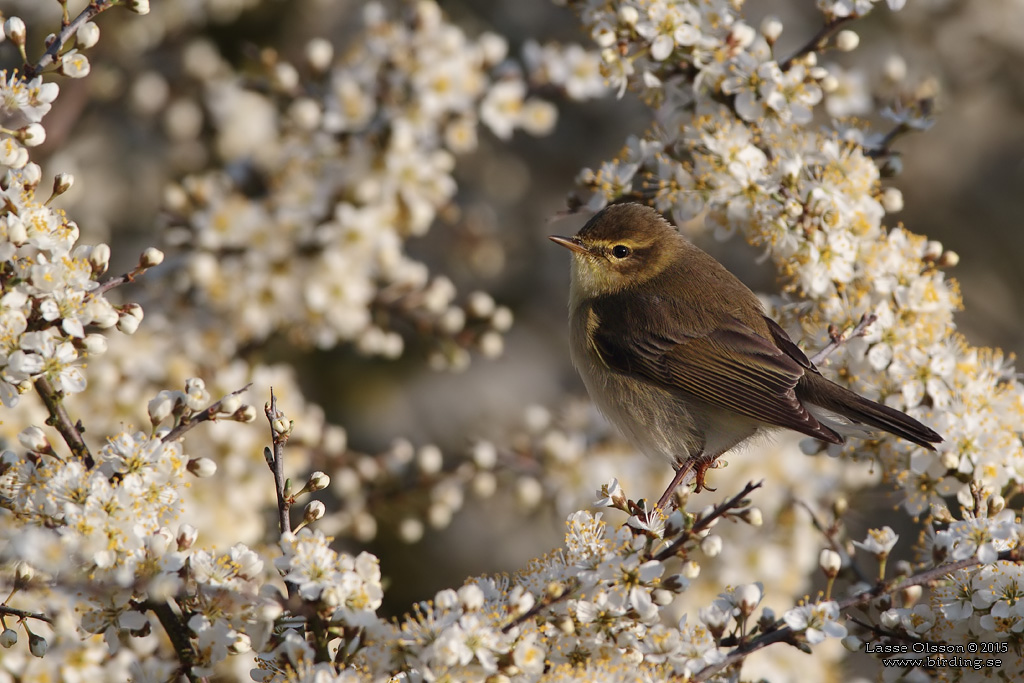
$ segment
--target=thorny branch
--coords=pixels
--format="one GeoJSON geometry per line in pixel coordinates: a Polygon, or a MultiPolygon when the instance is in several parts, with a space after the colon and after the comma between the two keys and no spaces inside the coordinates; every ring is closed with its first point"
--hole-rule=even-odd
{"type": "Polygon", "coordinates": [[[856,338],[864,335],[871,324],[877,320],[877,316],[873,314],[864,314],[857,324],[848,334],[841,331],[834,325],[829,325],[829,330],[830,342],[810,358],[811,363],[816,365],[822,362],[833,352],[850,339],[856,338]]]}
{"type": "MultiPolygon", "coordinates": [[[[982,563],[976,557],[938,566],[902,580],[885,583],[880,582],[869,590],[841,601],[837,603],[840,611],[866,604],[881,596],[895,594],[910,587],[929,584],[957,571],[972,568],[982,563]]],[[[750,654],[776,642],[796,642],[797,633],[787,626],[765,633],[734,649],[722,662],[705,667],[693,677],[693,681],[705,681],[718,672],[736,664],[750,654]]],[[[1017,548],[999,553],[998,560],[1020,562],[1024,559],[1024,549],[1017,548]]]]}
{"type": "Polygon", "coordinates": [[[160,440],[164,443],[169,443],[181,438],[184,434],[202,422],[214,420],[223,400],[228,397],[238,395],[248,390],[252,385],[251,381],[250,383],[219,400],[200,412],[192,416],[185,418],[160,440]]]}
{"type": "Polygon", "coordinates": [[[84,24],[90,21],[99,14],[109,9],[117,4],[117,0],[93,0],[75,19],[66,24],[56,36],[43,55],[35,65],[25,65],[25,73],[28,78],[32,78],[57,61],[61,51],[84,24]]]}

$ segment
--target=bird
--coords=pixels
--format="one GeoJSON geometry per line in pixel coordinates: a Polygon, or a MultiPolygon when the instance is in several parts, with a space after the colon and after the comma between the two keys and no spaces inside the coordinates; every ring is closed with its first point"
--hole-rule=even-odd
{"type": "Polygon", "coordinates": [[[847,436],[872,438],[882,430],[932,451],[943,437],[906,413],[868,399],[826,378],[777,322],[766,315],[758,297],[712,256],[693,244],[655,209],[640,203],[617,203],[598,211],[573,237],[552,235],[548,238],[572,252],[569,306],[570,356],[594,403],[633,445],[650,457],[667,460],[675,470],[674,478],[656,506],[662,510],[672,500],[676,489],[692,474],[696,493],[706,488],[705,473],[721,455],[758,436],[786,428],[831,444],[844,443],[847,436]]]}

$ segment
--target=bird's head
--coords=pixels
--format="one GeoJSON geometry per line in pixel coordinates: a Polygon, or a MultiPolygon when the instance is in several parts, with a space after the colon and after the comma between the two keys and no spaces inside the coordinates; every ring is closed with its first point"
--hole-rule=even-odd
{"type": "Polygon", "coordinates": [[[645,205],[629,203],[609,206],[592,217],[574,237],[549,236],[552,241],[569,249],[573,255],[571,290],[572,303],[577,304],[581,300],[612,294],[646,282],[663,271],[686,242],[672,225],[667,222],[658,212],[645,205]]]}

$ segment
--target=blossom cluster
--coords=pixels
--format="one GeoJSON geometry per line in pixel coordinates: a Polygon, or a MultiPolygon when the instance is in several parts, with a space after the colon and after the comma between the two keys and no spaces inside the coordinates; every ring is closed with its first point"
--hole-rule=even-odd
{"type": "MultiPolygon", "coordinates": [[[[21,680],[165,680],[219,676],[266,681],[481,680],[547,681],[737,679],[742,671],[769,679],[824,678],[862,637],[956,643],[1005,642],[1003,664],[979,674],[996,677],[1024,670],[1019,639],[1024,624],[1017,559],[1022,530],[1012,499],[1021,478],[1021,384],[1000,352],[973,348],[953,330],[958,287],[941,272],[958,258],[939,244],[881,222],[902,206],[900,193],[880,183],[897,166],[889,137],[845,124],[811,130],[819,114],[863,106],[839,100],[852,74],[816,61],[823,46],[854,50],[856,34],[828,36],[784,59],[774,54],[782,22],[745,23],[739,1],[570,1],[598,49],[527,42],[521,67],[508,58],[506,39],[488,32],[471,39],[429,0],[419,0],[392,18],[377,2],[362,8],[362,34],[339,60],[326,40],[312,39],[294,63],[270,49],[244,77],[203,40],[187,47],[184,94],[167,112],[170,136],[208,135],[215,168],[191,174],[167,188],[168,240],[180,254],[168,289],[142,307],[111,302],[107,294],[162,263],[163,252],[147,248],[131,272],[105,280],[111,249],[78,244],[79,230],[53,203],[73,182],[59,173],[46,200],[31,149],[46,137],[42,119],[58,100],[52,76],[86,77],[99,30],[92,21],[65,22],[34,66],[26,57],[26,23],[10,16],[3,26],[29,68],[2,72],[0,252],[1,397],[5,406],[0,461],[0,560],[12,593],[0,607],[0,669],[21,680]],[[535,86],[580,100],[633,89],[656,113],[653,129],[628,139],[620,156],[582,173],[572,206],[596,209],[623,198],[648,202],[680,223],[725,239],[737,233],[765,250],[785,280],[788,299],[773,299],[774,314],[813,343],[825,343],[829,322],[846,328],[870,313],[876,322],[834,353],[832,367],[857,391],[917,415],[946,436],[934,454],[890,440],[827,448],[829,455],[874,455],[907,513],[928,516],[916,563],[889,563],[900,538],[886,526],[851,544],[842,522],[848,503],[831,491],[850,491],[878,481],[868,465],[805,455],[785,440],[709,474],[715,485],[738,496],[692,512],[688,495],[664,515],[623,492],[657,490],[664,468],[621,470],[625,451],[586,407],[527,408],[522,427],[503,441],[476,438],[460,461],[433,444],[398,440],[377,454],[358,453],[318,406],[305,400],[292,367],[259,363],[243,354],[275,335],[323,348],[350,342],[360,353],[397,357],[414,334],[433,344],[432,366],[462,368],[472,348],[497,356],[513,314],[483,291],[458,300],[454,285],[405,251],[456,206],[455,161],[478,147],[483,129],[505,142],[517,131],[549,133],[556,113],[535,86]],[[490,500],[506,481],[523,509],[550,502],[569,521],[564,546],[512,575],[474,577],[389,621],[381,616],[388,570],[372,553],[340,550],[338,540],[371,541],[386,519],[409,544],[449,525],[470,495],[490,500]],[[296,421],[270,415],[272,450],[238,392],[249,383],[286,398],[296,421]],[[599,481],[636,479],[604,486],[598,504],[625,513],[622,526],[579,508],[599,481]],[[843,616],[854,605],[867,608],[878,627],[864,633],[843,616]],[[288,508],[313,493],[297,527],[292,528],[288,508]],[[814,595],[815,568],[825,575],[826,588],[814,595]],[[772,485],[742,487],[758,473],[772,485]],[[822,532],[812,534],[795,499],[822,532]],[[869,556],[879,565],[876,578],[863,569],[869,556]],[[280,530],[265,520],[276,505],[280,530]]],[[[879,5],[868,0],[819,1],[826,27],[837,28],[879,5]]],[[[215,21],[256,3],[197,2],[195,21],[215,21]]],[[[925,106],[904,105],[890,112],[899,130],[926,128],[925,106]]],[[[124,29],[136,49],[171,29],[124,29]]],[[[81,18],[93,19],[111,4],[91,3],[81,18]]],[[[172,3],[154,11],[183,21],[172,3]]],[[[145,14],[147,1],[124,4],[145,14]]]]}
{"type": "Polygon", "coordinates": [[[471,347],[498,356],[512,313],[481,291],[457,304],[455,287],[446,276],[431,276],[426,266],[404,254],[405,240],[424,235],[458,190],[453,173],[457,156],[476,150],[481,127],[506,140],[517,128],[539,135],[551,132],[557,112],[551,104],[532,95],[519,67],[507,58],[507,41],[489,32],[473,40],[443,18],[435,3],[423,2],[410,6],[398,19],[390,19],[382,5],[372,2],[362,9],[363,37],[339,60],[323,38],[307,43],[303,65],[275,58],[256,85],[223,67],[217,54],[204,54],[204,66],[193,74],[201,90],[220,163],[237,171],[218,170],[186,177],[168,191],[168,207],[173,215],[169,237],[180,245],[188,262],[177,284],[211,311],[241,345],[259,343],[276,332],[298,343],[326,348],[350,341],[363,353],[393,358],[403,354],[404,336],[414,333],[432,341],[432,364],[441,367],[464,367],[471,347]]]}

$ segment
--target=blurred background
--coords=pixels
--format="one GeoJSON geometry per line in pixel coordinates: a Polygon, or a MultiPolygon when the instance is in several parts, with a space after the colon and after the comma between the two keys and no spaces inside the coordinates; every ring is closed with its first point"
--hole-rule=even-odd
{"type": "MultiPolygon", "coordinates": [[[[500,359],[478,357],[461,373],[431,371],[414,343],[399,360],[369,359],[346,346],[314,352],[274,340],[263,352],[267,359],[294,363],[307,398],[323,406],[329,421],[346,426],[350,446],[366,453],[384,450],[400,435],[414,444],[436,443],[448,458],[461,457],[476,439],[506,440],[529,420],[531,406],[546,406],[559,420],[567,409],[594,421],[567,352],[568,255],[545,238],[548,234],[574,234],[587,216],[562,216],[577,172],[615,156],[629,134],[643,133],[651,114],[628,93],[579,103],[542,91],[560,110],[553,133],[538,139],[519,133],[506,142],[482,131],[478,150],[458,159],[455,175],[460,187],[452,205],[426,235],[408,240],[408,253],[451,278],[461,293],[484,289],[516,317],[500,359]]],[[[861,35],[859,50],[822,58],[850,70],[841,112],[853,116],[872,111],[871,91],[886,69],[905,67],[907,82],[935,93],[935,126],[899,140],[903,173],[886,181],[904,191],[904,225],[961,254],[953,275],[961,284],[965,305],[957,323],[972,342],[1018,352],[1024,345],[1024,229],[1024,69],[1024,4],[1017,0],[926,0],[895,14],[881,8],[851,27],[861,35]]],[[[60,103],[47,117],[48,138],[40,156],[45,175],[68,170],[81,178],[62,204],[81,226],[84,242],[109,241],[114,247],[113,271],[130,267],[142,247],[161,243],[163,195],[169,182],[218,164],[200,98],[182,80],[182,50],[198,38],[207,38],[240,73],[268,46],[292,58],[312,36],[326,37],[341,55],[358,29],[363,2],[319,0],[210,0],[191,3],[155,2],[152,18],[111,11],[99,19],[105,37],[90,57],[94,70],[88,79],[63,82],[60,103]]],[[[501,486],[494,497],[469,500],[447,528],[431,531],[417,544],[401,543],[394,528],[382,523],[375,538],[363,544],[344,540],[350,549],[365,547],[379,556],[390,585],[384,610],[394,614],[471,574],[512,570],[562,543],[564,513],[593,501],[590,493],[619,473],[606,465],[583,468],[578,497],[524,508],[512,487],[501,486]]],[[[542,0],[441,2],[450,20],[472,36],[491,30],[508,38],[513,58],[528,40],[588,43],[571,11],[542,0]]],[[[775,50],[780,57],[791,53],[819,28],[821,18],[811,1],[757,0],[746,9],[753,27],[767,14],[780,16],[786,28],[775,50]]],[[[774,273],[751,248],[735,240],[720,244],[696,230],[692,236],[758,292],[775,292],[774,273]]],[[[4,0],[4,13],[59,18],[58,2],[4,0]]],[[[666,466],[650,466],[650,490],[627,490],[631,497],[656,496],[672,474],[666,466]]],[[[0,46],[0,64],[10,69],[19,62],[9,41],[0,46]]],[[[877,130],[888,131],[889,122],[871,119],[877,130]]],[[[797,448],[793,440],[782,440],[778,448],[797,448]]],[[[159,290],[159,278],[140,285],[159,290]]]]}

